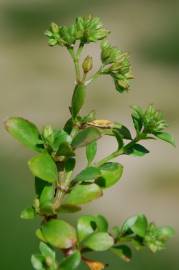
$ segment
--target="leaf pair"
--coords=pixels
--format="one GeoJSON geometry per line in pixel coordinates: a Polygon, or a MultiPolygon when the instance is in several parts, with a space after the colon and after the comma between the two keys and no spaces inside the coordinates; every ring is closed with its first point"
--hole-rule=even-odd
{"type": "Polygon", "coordinates": [[[76,248],[77,242],[81,250],[88,248],[88,249],[96,251],[104,251],[108,249],[113,246],[113,239],[107,232],[108,228],[108,224],[106,220],[103,216],[95,216],[97,217],[89,216],[83,216],[78,220],[77,227],[77,231],[69,224],[62,220],[51,220],[44,224],[42,226],[40,230],[44,238],[44,241],[57,248],[63,249],[76,248]]]}

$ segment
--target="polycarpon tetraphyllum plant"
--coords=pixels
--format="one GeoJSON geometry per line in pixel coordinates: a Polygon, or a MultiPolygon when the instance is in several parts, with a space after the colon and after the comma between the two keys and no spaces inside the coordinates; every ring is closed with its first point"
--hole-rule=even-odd
{"type": "Polygon", "coordinates": [[[116,226],[109,232],[107,219],[101,215],[84,215],[79,218],[75,228],[58,216],[63,213],[72,213],[80,211],[82,205],[90,202],[102,196],[106,189],[117,183],[121,178],[123,171],[123,166],[112,159],[123,155],[140,157],[150,153],[140,142],[151,139],[161,139],[175,146],[174,138],[164,130],[167,126],[162,114],[151,105],[144,109],[138,106],[133,106],[131,115],[135,131],[134,138],[129,129],[120,122],[114,122],[110,120],[99,120],[93,110],[86,115],[80,115],[81,109],[84,104],[87,86],[100,76],[109,75],[113,80],[115,89],[119,94],[126,93],[129,87],[129,82],[132,76],[128,54],[113,46],[106,40],[110,32],[103,25],[98,17],[86,16],[88,17],[78,17],[71,26],[62,26],[52,23],[46,34],[50,46],[60,46],[66,48],[74,62],[76,81],[70,107],[70,116],[63,128],[54,128],[48,124],[41,132],[32,122],[20,117],[10,117],[5,124],[7,131],[21,143],[38,153],[28,163],[29,168],[35,178],[35,198],[31,206],[22,211],[21,218],[26,219],[32,219],[39,215],[41,222],[40,226],[36,231],[36,236],[40,239],[39,253],[32,255],[31,261],[35,270],[69,270],[78,269],[82,262],[91,270],[100,270],[106,268],[106,262],[101,262],[89,259],[87,254],[92,251],[99,252],[108,250],[127,262],[131,260],[132,256],[131,248],[140,249],[147,248],[154,252],[164,248],[167,240],[175,234],[170,226],[158,227],[147,219],[145,215],[141,214],[131,217],[118,226],[116,226]],[[97,43],[100,42],[101,56],[101,65],[97,72],[91,75],[93,67],[93,58],[87,55],[80,65],[80,58],[82,50],[90,43],[97,43]],[[99,161],[94,161],[97,150],[97,142],[104,136],[111,136],[117,143],[117,149],[99,161]],[[86,166],[76,176],[73,172],[76,164],[76,150],[82,146],[86,151],[86,166]],[[56,252],[61,252],[62,259],[58,262],[56,252]]]}

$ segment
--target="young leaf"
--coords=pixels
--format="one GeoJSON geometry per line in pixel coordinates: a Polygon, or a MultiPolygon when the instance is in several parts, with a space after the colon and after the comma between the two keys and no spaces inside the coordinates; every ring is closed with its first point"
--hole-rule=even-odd
{"type": "Polygon", "coordinates": [[[139,144],[135,144],[133,145],[129,148],[127,150],[127,154],[134,156],[136,156],[140,157],[144,156],[144,155],[149,153],[149,150],[148,150],[143,146],[139,144]]]}
{"type": "Polygon", "coordinates": [[[78,147],[82,147],[91,143],[94,141],[98,140],[101,136],[102,135],[100,131],[99,130],[99,129],[93,127],[89,127],[79,132],[75,137],[72,142],[72,147],[76,148],[78,147]]]}
{"type": "Polygon", "coordinates": [[[52,201],[54,197],[54,187],[52,186],[45,186],[43,190],[40,197],[40,207],[43,212],[45,211],[46,212],[51,212],[52,210],[52,201]]]}
{"type": "Polygon", "coordinates": [[[130,230],[137,235],[141,237],[145,237],[146,232],[148,227],[148,222],[145,216],[143,215],[137,215],[139,216],[130,217],[132,218],[127,219],[122,228],[122,232],[127,233],[128,230],[130,230]]]}
{"type": "Polygon", "coordinates": [[[57,153],[59,156],[68,156],[66,157],[70,156],[74,156],[75,155],[73,150],[71,146],[68,142],[63,142],[65,143],[61,143],[59,146],[57,153]]]}
{"type": "Polygon", "coordinates": [[[128,246],[124,245],[118,245],[116,246],[115,246],[110,249],[114,254],[118,256],[125,261],[128,262],[131,260],[132,256],[132,252],[130,248],[128,246]]]}
{"type": "Polygon", "coordinates": [[[28,163],[30,169],[33,175],[40,178],[45,181],[52,183],[58,180],[58,175],[57,168],[55,163],[51,157],[48,153],[45,152],[40,154],[39,155],[32,158],[28,163]]]}
{"type": "Polygon", "coordinates": [[[131,114],[133,122],[133,123],[137,133],[139,133],[141,130],[143,126],[144,120],[143,122],[144,113],[143,109],[139,106],[135,105],[136,106],[132,106],[133,111],[132,112],[132,116],[131,114]]]}
{"type": "Polygon", "coordinates": [[[92,180],[100,176],[101,174],[100,169],[99,169],[95,167],[87,167],[87,168],[83,170],[76,176],[74,180],[76,181],[83,182],[90,180],[92,180]]]}
{"type": "Polygon", "coordinates": [[[122,138],[129,140],[133,139],[132,138],[132,136],[128,128],[123,125],[116,123],[114,123],[114,127],[113,128],[115,129],[121,134],[122,138]]]}
{"type": "Polygon", "coordinates": [[[62,249],[66,249],[71,247],[74,246],[77,240],[76,238],[76,234],[75,230],[71,225],[66,222],[62,220],[50,220],[50,221],[42,225],[42,233],[49,244],[55,247],[62,249]]]}
{"type": "Polygon", "coordinates": [[[114,242],[113,239],[108,233],[104,232],[96,232],[98,233],[93,233],[86,238],[85,239],[82,243],[82,246],[85,247],[89,248],[95,251],[104,251],[109,249],[113,246],[114,242]]]}
{"type": "Polygon", "coordinates": [[[41,229],[37,229],[35,232],[36,237],[41,241],[46,242],[47,242],[43,234],[42,235],[42,230],[41,229]]]}
{"type": "Polygon", "coordinates": [[[73,128],[73,119],[71,118],[69,118],[65,124],[64,129],[64,131],[68,133],[69,134],[70,134],[73,128]]]}
{"type": "Polygon", "coordinates": [[[79,265],[81,261],[81,255],[79,251],[74,251],[71,255],[63,259],[59,266],[60,270],[72,270],[77,269],[77,268],[79,265]]]}
{"type": "Polygon", "coordinates": [[[96,155],[97,149],[97,145],[96,141],[93,141],[93,142],[87,145],[86,148],[86,155],[88,162],[88,164],[91,164],[94,159],[96,155]]]}
{"type": "Polygon", "coordinates": [[[53,150],[56,151],[59,149],[60,145],[65,143],[70,144],[72,140],[68,133],[67,133],[62,129],[58,129],[60,130],[55,130],[54,133],[54,139],[52,145],[53,150]]]}
{"type": "Polygon", "coordinates": [[[74,205],[78,205],[85,204],[102,196],[102,191],[98,185],[94,184],[90,184],[88,185],[76,185],[72,190],[66,197],[64,203],[67,204],[74,205]]]}
{"type": "Polygon", "coordinates": [[[35,190],[36,194],[38,197],[39,199],[40,197],[40,196],[43,190],[46,186],[50,186],[52,184],[50,183],[49,183],[37,177],[35,177],[35,190]]]}
{"type": "Polygon", "coordinates": [[[169,133],[165,132],[159,132],[161,133],[156,133],[155,136],[160,139],[169,143],[174,146],[176,146],[175,140],[173,136],[169,133]]]}
{"type": "Polygon", "coordinates": [[[40,246],[39,247],[41,254],[45,257],[49,257],[53,259],[54,261],[55,259],[55,252],[46,244],[42,242],[40,242],[40,246]]]}
{"type": "Polygon", "coordinates": [[[123,166],[121,164],[113,162],[107,162],[109,163],[105,163],[99,167],[99,168],[101,172],[101,177],[97,178],[96,181],[96,182],[100,187],[105,188],[111,187],[113,185],[121,178],[123,171],[123,166]]]}
{"type": "Polygon", "coordinates": [[[33,265],[34,269],[39,270],[45,270],[45,266],[44,268],[43,263],[44,259],[42,255],[32,255],[31,259],[32,267],[33,265]]]}
{"type": "Polygon", "coordinates": [[[108,224],[106,220],[103,216],[98,215],[96,216],[84,215],[79,218],[77,225],[78,238],[80,242],[82,241],[88,236],[94,232],[107,232],[108,228],[108,224]]]}
{"type": "Polygon", "coordinates": [[[84,103],[86,94],[86,86],[85,88],[84,84],[78,84],[75,88],[72,98],[72,102],[71,107],[72,117],[75,119],[84,103]]]}
{"type": "Polygon", "coordinates": [[[41,151],[44,150],[37,145],[42,144],[42,141],[40,139],[40,134],[37,128],[34,124],[27,120],[20,117],[11,117],[6,121],[5,126],[8,132],[16,139],[21,143],[33,150],[41,152],[41,151]]]}
{"type": "Polygon", "coordinates": [[[23,219],[34,219],[36,215],[35,210],[35,209],[31,207],[32,208],[27,208],[22,211],[20,216],[22,220],[23,219]]]}

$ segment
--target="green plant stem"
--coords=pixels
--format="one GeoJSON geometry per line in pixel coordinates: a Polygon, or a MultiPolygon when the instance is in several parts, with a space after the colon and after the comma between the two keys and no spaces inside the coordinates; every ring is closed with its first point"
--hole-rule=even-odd
{"type": "Polygon", "coordinates": [[[115,151],[109,155],[107,156],[103,159],[99,161],[95,164],[97,167],[100,166],[105,163],[123,154],[124,154],[124,149],[122,148],[119,150],[115,151]]]}
{"type": "Polygon", "coordinates": [[[140,137],[136,136],[132,141],[118,150],[113,152],[107,156],[103,159],[99,161],[94,165],[99,166],[100,166],[105,163],[117,157],[126,153],[128,149],[129,148],[133,145],[140,140],[140,137]]]}
{"type": "Polygon", "coordinates": [[[80,70],[79,61],[82,50],[84,46],[84,45],[80,43],[79,47],[76,53],[75,52],[73,47],[67,47],[67,49],[71,56],[73,60],[75,68],[76,79],[76,83],[79,83],[81,81],[81,77],[80,70]]]}
{"type": "Polygon", "coordinates": [[[53,208],[55,211],[59,209],[62,203],[64,197],[68,189],[71,182],[71,178],[72,174],[73,171],[69,171],[71,172],[66,173],[64,181],[61,184],[59,181],[59,186],[56,187],[58,188],[55,199],[53,206],[53,208]]]}
{"type": "Polygon", "coordinates": [[[102,70],[103,66],[89,79],[89,80],[85,82],[86,87],[88,85],[95,80],[102,74],[102,70]]]}

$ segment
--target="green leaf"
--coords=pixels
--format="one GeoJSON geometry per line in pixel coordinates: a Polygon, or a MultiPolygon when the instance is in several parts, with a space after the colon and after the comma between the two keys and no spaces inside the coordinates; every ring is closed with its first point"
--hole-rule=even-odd
{"type": "Polygon", "coordinates": [[[132,139],[132,136],[128,128],[123,125],[122,125],[119,123],[114,123],[114,129],[118,131],[122,137],[122,138],[130,140],[132,139]]]}
{"type": "Polygon", "coordinates": [[[99,167],[99,168],[101,172],[101,178],[100,176],[97,180],[96,178],[96,182],[100,187],[105,188],[111,187],[113,185],[121,178],[123,171],[123,166],[121,164],[113,162],[107,162],[109,163],[105,163],[99,167]]]}
{"type": "Polygon", "coordinates": [[[58,129],[60,130],[55,130],[54,133],[54,139],[52,145],[53,150],[56,151],[58,150],[61,144],[70,144],[72,140],[68,133],[63,130],[64,129],[58,129]]]}
{"type": "Polygon", "coordinates": [[[60,156],[73,156],[75,155],[73,150],[71,146],[68,142],[65,142],[61,144],[60,145],[58,149],[57,154],[60,156]]]}
{"type": "Polygon", "coordinates": [[[155,136],[160,139],[169,143],[174,146],[176,146],[176,145],[174,137],[170,134],[166,132],[159,132],[161,133],[156,133],[155,136]]]}
{"type": "Polygon", "coordinates": [[[86,247],[91,249],[95,251],[104,251],[109,249],[113,246],[114,242],[113,239],[108,233],[104,232],[98,232],[90,235],[82,242],[83,247],[86,247]]]}
{"type": "Polygon", "coordinates": [[[63,204],[62,204],[60,208],[60,213],[75,213],[81,210],[81,207],[75,205],[63,204]]]}
{"type": "Polygon", "coordinates": [[[64,129],[64,131],[68,133],[69,134],[70,134],[73,128],[73,119],[71,118],[69,118],[65,124],[64,129]]]}
{"type": "Polygon", "coordinates": [[[64,258],[60,264],[60,270],[71,270],[76,269],[79,265],[81,261],[81,255],[79,251],[74,251],[73,254],[72,254],[69,256],[65,258],[64,258]]]}
{"type": "Polygon", "coordinates": [[[98,168],[94,167],[87,167],[87,168],[83,170],[76,176],[74,180],[77,181],[81,182],[85,181],[92,180],[100,176],[101,174],[100,170],[98,168]]]}
{"type": "Polygon", "coordinates": [[[124,245],[118,245],[113,247],[112,246],[111,250],[114,254],[118,256],[125,261],[128,262],[131,260],[132,256],[132,252],[130,248],[128,246],[124,245]]]}
{"type": "Polygon", "coordinates": [[[41,143],[42,145],[42,141],[40,139],[40,134],[37,128],[34,124],[27,120],[20,117],[11,117],[6,121],[5,126],[8,132],[16,139],[21,143],[28,147],[29,148],[40,152],[43,150],[40,146],[41,143]]]}
{"type": "Polygon", "coordinates": [[[101,136],[101,131],[100,133],[99,129],[93,127],[89,127],[79,132],[75,137],[72,142],[72,147],[76,148],[78,147],[82,147],[91,143],[94,141],[98,140],[101,136]]]}
{"type": "Polygon", "coordinates": [[[88,164],[91,164],[94,159],[96,155],[97,149],[97,145],[96,141],[93,141],[93,142],[87,145],[86,148],[86,155],[88,162],[88,164]]]}
{"type": "Polygon", "coordinates": [[[74,92],[72,98],[72,102],[71,107],[72,117],[75,119],[82,107],[84,103],[86,94],[86,86],[85,88],[84,84],[79,84],[75,87],[74,92]]]}
{"type": "Polygon", "coordinates": [[[137,133],[140,133],[141,129],[142,129],[143,125],[144,112],[142,108],[139,106],[136,105],[132,106],[132,116],[131,114],[133,122],[133,123],[137,133]]]}
{"type": "Polygon", "coordinates": [[[22,211],[20,217],[22,218],[20,219],[25,219],[29,220],[30,219],[34,219],[36,215],[35,210],[34,208],[30,207],[31,208],[27,208],[22,211]]]}
{"type": "Polygon", "coordinates": [[[46,244],[42,242],[40,242],[39,248],[41,253],[45,258],[48,257],[53,258],[51,259],[55,260],[55,252],[46,244]]]}
{"type": "Polygon", "coordinates": [[[64,202],[65,204],[78,205],[85,204],[102,196],[102,191],[99,187],[98,185],[94,184],[90,184],[88,185],[76,185],[72,190],[66,197],[64,202]]]}
{"type": "Polygon", "coordinates": [[[43,234],[42,235],[42,230],[41,229],[37,229],[35,233],[36,237],[40,240],[44,242],[47,242],[43,234]]]}
{"type": "Polygon", "coordinates": [[[143,215],[139,215],[132,217],[128,219],[127,219],[122,228],[122,232],[126,233],[130,230],[137,235],[141,237],[145,237],[146,232],[148,227],[148,222],[145,216],[143,215]]]}
{"type": "Polygon", "coordinates": [[[118,130],[119,129],[113,129],[112,132],[113,134],[116,138],[118,145],[118,150],[120,150],[123,146],[124,145],[123,138],[121,134],[118,130]]]}
{"type": "Polygon", "coordinates": [[[43,263],[44,259],[42,255],[32,255],[31,259],[32,267],[33,265],[34,269],[39,270],[45,270],[45,266],[44,268],[43,263]]]}
{"type": "Polygon", "coordinates": [[[80,242],[84,240],[86,237],[95,232],[106,232],[108,229],[108,224],[106,220],[103,216],[98,215],[96,216],[85,215],[81,217],[80,217],[77,224],[78,238],[80,242]]]}
{"type": "Polygon", "coordinates": [[[67,173],[73,171],[75,167],[76,161],[74,158],[68,158],[65,162],[65,170],[67,173]]]}
{"type": "Polygon", "coordinates": [[[50,220],[50,221],[42,225],[42,233],[49,244],[55,247],[62,249],[66,249],[71,247],[74,246],[77,240],[76,235],[75,229],[68,223],[62,220],[50,220]]]}
{"type": "Polygon", "coordinates": [[[52,186],[45,186],[43,190],[40,197],[40,207],[43,212],[51,213],[52,211],[52,202],[54,198],[54,187],[52,186]]]}
{"type": "Polygon", "coordinates": [[[33,175],[40,178],[45,181],[52,183],[58,180],[58,175],[57,168],[55,163],[51,157],[48,153],[45,152],[40,154],[39,155],[32,158],[28,163],[30,169],[33,175]]]}
{"type": "Polygon", "coordinates": [[[148,150],[143,146],[139,144],[134,144],[133,146],[127,149],[127,154],[134,156],[136,156],[140,157],[144,156],[144,155],[149,153],[149,150],[148,150]]]}

